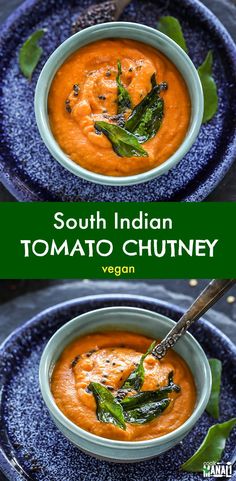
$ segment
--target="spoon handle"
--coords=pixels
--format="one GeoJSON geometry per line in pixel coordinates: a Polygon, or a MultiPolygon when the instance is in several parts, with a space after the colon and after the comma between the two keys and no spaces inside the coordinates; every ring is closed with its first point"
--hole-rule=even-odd
{"type": "Polygon", "coordinates": [[[223,279],[217,280],[215,279],[210,282],[176,324],[162,341],[156,346],[152,352],[153,356],[160,360],[164,357],[168,349],[172,348],[175,344],[185,333],[192,323],[200,318],[212,305],[216,303],[219,299],[236,281],[236,279],[223,279]]]}
{"type": "Polygon", "coordinates": [[[131,1],[132,0],[114,0],[114,2],[116,6],[116,10],[115,19],[118,19],[122,13],[123,11],[126,7],[131,1]]]}

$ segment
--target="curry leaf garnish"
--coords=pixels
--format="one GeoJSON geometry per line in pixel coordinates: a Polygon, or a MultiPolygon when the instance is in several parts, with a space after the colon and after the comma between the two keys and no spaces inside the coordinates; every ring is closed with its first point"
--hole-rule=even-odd
{"type": "Polygon", "coordinates": [[[157,26],[158,30],[165,34],[173,40],[186,52],[188,52],[188,50],[184,36],[182,30],[182,28],[178,19],[172,16],[164,16],[160,18],[157,26]]]}
{"type": "Polygon", "coordinates": [[[166,398],[159,401],[155,402],[146,403],[137,407],[133,409],[127,410],[124,411],[124,415],[125,421],[131,424],[143,424],[147,423],[151,421],[161,414],[169,405],[170,403],[170,399],[166,398]]]}
{"type": "Polygon", "coordinates": [[[213,358],[215,359],[209,359],[209,364],[211,369],[212,377],[212,386],[210,398],[207,405],[206,410],[210,415],[217,419],[219,418],[219,404],[220,392],[221,380],[222,364],[220,360],[213,358]]]}
{"type": "Polygon", "coordinates": [[[173,372],[171,372],[168,377],[168,386],[163,387],[155,391],[143,391],[133,396],[128,396],[120,401],[123,409],[125,421],[132,424],[143,424],[149,422],[154,419],[158,416],[170,405],[170,400],[167,395],[172,392],[180,392],[180,387],[174,383],[173,378],[173,372]]]}
{"type": "Polygon", "coordinates": [[[33,33],[25,42],[21,48],[19,54],[19,63],[20,69],[24,76],[30,80],[44,50],[38,45],[39,40],[44,36],[45,30],[41,29],[33,33]]]}
{"type": "Polygon", "coordinates": [[[150,346],[147,351],[147,352],[142,355],[140,361],[138,365],[131,373],[122,386],[122,390],[131,389],[135,389],[133,390],[139,391],[143,385],[145,372],[143,364],[146,357],[151,353],[155,346],[156,342],[155,340],[150,346]]]}
{"type": "Polygon", "coordinates": [[[152,89],[137,106],[133,109],[132,113],[128,119],[125,124],[125,129],[134,134],[137,138],[140,143],[143,143],[149,140],[155,136],[161,125],[164,113],[164,101],[159,95],[160,90],[160,86],[156,84],[155,74],[151,78],[152,89]]]}
{"type": "Polygon", "coordinates": [[[181,389],[180,386],[174,383],[173,376],[174,375],[173,371],[171,371],[168,376],[168,386],[166,386],[172,390],[170,391],[180,392],[181,389]]]}
{"type": "Polygon", "coordinates": [[[148,153],[142,148],[137,139],[134,135],[123,128],[119,126],[102,121],[95,122],[95,129],[104,133],[108,139],[109,139],[116,154],[122,157],[147,157],[148,153]]]}
{"type": "Polygon", "coordinates": [[[199,66],[198,71],[202,86],[203,90],[204,100],[204,112],[202,122],[205,123],[212,119],[216,112],[218,108],[218,97],[216,84],[212,76],[213,55],[211,51],[209,51],[203,63],[199,66]]]}
{"type": "MultiPolygon", "coordinates": [[[[168,377],[168,385],[161,388],[155,391],[144,391],[132,396],[128,396],[124,399],[119,399],[119,390],[116,399],[107,388],[99,383],[91,382],[88,387],[95,397],[97,408],[97,417],[99,421],[113,424],[118,427],[125,430],[126,426],[125,422],[132,424],[144,424],[150,422],[162,413],[169,405],[171,401],[168,396],[169,393],[174,392],[180,392],[180,386],[176,385],[173,380],[173,372],[171,372],[168,377]]],[[[142,357],[148,355],[154,347],[155,341],[149,349],[142,357]]]]}
{"type": "Polygon", "coordinates": [[[88,387],[92,392],[95,398],[97,407],[97,417],[99,421],[106,423],[111,423],[115,425],[124,430],[126,430],[125,420],[124,419],[123,410],[119,402],[115,398],[109,390],[104,386],[99,383],[91,382],[88,387]]]}
{"type": "Polygon", "coordinates": [[[207,462],[211,462],[216,463],[221,460],[222,454],[228,437],[236,424],[236,418],[233,418],[223,423],[214,425],[208,430],[208,431],[206,436],[201,445],[194,455],[190,458],[181,466],[182,470],[192,472],[203,472],[203,463],[207,461],[207,462]]]}
{"type": "Polygon", "coordinates": [[[151,77],[151,83],[153,89],[157,84],[156,77],[156,76],[155,71],[151,77]]]}
{"type": "Polygon", "coordinates": [[[176,385],[173,381],[173,373],[171,372],[168,377],[169,381],[167,386],[161,387],[160,389],[153,391],[141,391],[134,395],[125,397],[121,402],[121,404],[124,410],[134,409],[144,404],[156,402],[167,398],[169,393],[174,392],[180,392],[180,386],[176,385]]]}
{"type": "Polygon", "coordinates": [[[117,85],[118,91],[118,114],[123,114],[127,109],[131,109],[132,107],[132,103],[131,98],[129,93],[123,85],[121,81],[122,70],[121,63],[122,62],[118,61],[118,74],[116,78],[117,85]]]}

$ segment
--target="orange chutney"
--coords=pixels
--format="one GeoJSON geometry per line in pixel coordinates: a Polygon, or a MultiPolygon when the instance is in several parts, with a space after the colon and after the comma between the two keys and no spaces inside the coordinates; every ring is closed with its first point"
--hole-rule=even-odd
{"type": "Polygon", "coordinates": [[[149,170],[163,163],[176,151],[183,141],[186,135],[190,120],[191,103],[187,87],[180,73],[171,61],[156,49],[143,43],[131,40],[109,39],[92,43],[80,49],[70,56],[58,70],[51,84],[48,100],[48,111],[52,132],[56,140],[64,152],[76,163],[90,171],[108,176],[128,176],[138,174],[149,170]],[[110,142],[106,136],[95,131],[94,125],[96,121],[115,122],[107,117],[117,115],[117,63],[119,59],[122,66],[121,82],[130,94],[134,107],[151,91],[151,75],[156,72],[157,83],[167,82],[169,88],[160,94],[164,100],[164,115],[160,129],[153,138],[142,145],[149,157],[120,157],[114,151],[110,142]],[[79,86],[73,90],[74,85],[79,86]]]}
{"type": "Polygon", "coordinates": [[[167,385],[168,374],[173,370],[174,376],[174,382],[182,388],[179,393],[173,392],[169,394],[170,404],[160,416],[144,425],[126,423],[126,431],[114,425],[101,422],[96,417],[96,403],[93,395],[88,389],[90,382],[98,382],[113,389],[112,393],[115,397],[117,391],[135,368],[136,363],[140,361],[141,356],[151,344],[152,340],[142,335],[128,332],[112,331],[87,335],[76,340],[66,347],[56,364],[52,375],[51,390],[56,403],[59,408],[71,421],[85,430],[96,435],[107,438],[126,441],[138,441],[156,438],[175,430],[189,418],[193,411],[196,399],[196,389],[192,375],[186,363],[175,351],[171,350],[167,353],[164,359],[160,361],[156,360],[152,355],[148,355],[144,362],[145,376],[142,391],[154,390],[167,385]]]}

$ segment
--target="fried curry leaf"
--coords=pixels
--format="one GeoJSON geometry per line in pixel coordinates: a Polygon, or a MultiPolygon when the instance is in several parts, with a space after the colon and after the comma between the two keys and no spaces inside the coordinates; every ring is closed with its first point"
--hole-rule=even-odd
{"type": "Polygon", "coordinates": [[[131,424],[143,424],[147,423],[151,421],[161,414],[169,405],[170,403],[170,399],[166,398],[159,401],[155,402],[146,403],[137,407],[133,409],[127,410],[124,411],[124,415],[125,421],[131,424]]]}
{"type": "Polygon", "coordinates": [[[20,69],[24,76],[30,80],[44,50],[38,45],[39,40],[44,36],[45,30],[41,29],[33,33],[25,42],[21,48],[19,54],[19,63],[20,69]]]}
{"type": "MultiPolygon", "coordinates": [[[[144,424],[151,421],[161,414],[170,404],[170,400],[167,395],[172,392],[180,392],[180,386],[176,385],[173,380],[173,372],[171,372],[168,377],[168,385],[161,388],[155,391],[142,391],[137,394],[132,396],[128,396],[121,400],[120,403],[123,409],[124,417],[125,421],[132,424],[144,424]]],[[[154,349],[155,341],[150,347],[147,353],[144,354],[141,359],[149,353],[154,349]]],[[[139,365],[140,367],[141,361],[139,365]]]]}
{"type": "MultiPolygon", "coordinates": [[[[106,423],[111,423],[125,430],[126,426],[125,422],[132,424],[144,424],[150,422],[158,416],[169,406],[170,402],[168,395],[171,392],[180,392],[180,387],[173,382],[173,372],[171,372],[168,377],[168,386],[165,386],[155,391],[146,391],[140,392],[136,395],[127,397],[122,400],[118,400],[119,392],[116,399],[107,388],[99,383],[93,382],[88,386],[95,398],[97,406],[97,417],[99,421],[106,423]]],[[[150,353],[156,343],[154,342],[146,353],[142,357],[142,359],[150,353]]]]}
{"type": "Polygon", "coordinates": [[[189,459],[181,466],[182,470],[190,472],[203,472],[203,463],[207,461],[207,462],[211,462],[216,463],[221,460],[222,454],[225,447],[226,442],[232,430],[236,424],[236,418],[232,418],[226,422],[219,424],[213,425],[208,431],[206,436],[201,445],[194,455],[189,459]]]}
{"type": "Polygon", "coordinates": [[[210,398],[207,405],[206,410],[210,415],[217,419],[219,418],[219,406],[220,392],[221,380],[222,364],[220,360],[216,359],[209,359],[209,364],[211,369],[212,377],[212,386],[210,398]]]}
{"type": "Polygon", "coordinates": [[[165,388],[154,391],[141,391],[136,394],[131,396],[127,396],[123,399],[120,402],[122,406],[124,411],[128,411],[128,410],[137,408],[144,404],[152,402],[156,402],[166,398],[168,395],[168,393],[172,391],[169,387],[165,388]]]}
{"type": "Polygon", "coordinates": [[[154,403],[158,401],[160,401],[168,397],[168,393],[173,392],[171,391],[173,390],[168,387],[155,391],[141,391],[136,394],[132,396],[127,396],[123,399],[120,402],[122,406],[124,411],[127,411],[135,409],[140,407],[149,403],[154,403]]]}
{"type": "Polygon", "coordinates": [[[218,97],[216,84],[212,76],[213,55],[211,51],[209,51],[203,63],[199,66],[198,71],[202,86],[203,90],[204,100],[204,112],[202,122],[205,123],[212,119],[217,111],[218,107],[218,97]]]}
{"type": "Polygon", "coordinates": [[[134,135],[123,128],[116,125],[107,123],[108,122],[100,121],[95,123],[95,128],[99,131],[103,132],[110,141],[112,145],[113,149],[116,153],[118,155],[122,157],[147,157],[148,153],[142,148],[137,139],[134,135]]]}
{"type": "Polygon", "coordinates": [[[138,391],[140,390],[142,386],[144,381],[144,377],[145,373],[143,364],[146,357],[151,353],[155,346],[156,342],[155,340],[150,346],[145,354],[143,354],[137,367],[131,373],[122,386],[121,390],[132,389],[138,391]]]}
{"type": "Polygon", "coordinates": [[[123,410],[120,404],[114,397],[112,394],[106,387],[99,383],[91,382],[88,387],[92,392],[95,398],[97,407],[97,417],[99,421],[106,423],[110,423],[115,425],[124,430],[126,430],[125,420],[124,419],[123,410]]]}
{"type": "Polygon", "coordinates": [[[122,62],[118,61],[118,74],[116,78],[117,85],[118,91],[118,115],[124,113],[127,109],[131,109],[132,107],[132,103],[131,98],[129,93],[123,85],[121,81],[122,70],[121,63],[122,62]]]}
{"type": "Polygon", "coordinates": [[[172,16],[164,16],[159,19],[159,21],[157,25],[158,30],[160,31],[169,37],[173,40],[186,52],[188,52],[188,50],[184,36],[182,30],[182,28],[177,18],[176,18],[172,16]]]}
{"type": "Polygon", "coordinates": [[[154,403],[163,399],[168,398],[168,394],[172,392],[180,392],[180,386],[176,385],[173,381],[173,373],[170,373],[168,386],[165,386],[157,390],[153,391],[142,391],[135,395],[125,397],[121,402],[124,411],[132,410],[149,403],[154,403]]]}
{"type": "Polygon", "coordinates": [[[149,140],[155,136],[161,125],[162,117],[163,119],[163,114],[164,102],[162,98],[156,98],[149,106],[144,113],[138,125],[133,133],[138,139],[141,144],[149,140]]]}
{"type": "Polygon", "coordinates": [[[173,378],[173,373],[174,375],[173,371],[171,371],[168,376],[168,386],[166,387],[171,388],[171,390],[176,392],[180,392],[181,389],[179,385],[175,384],[173,378]]]}
{"type": "Polygon", "coordinates": [[[137,138],[140,143],[143,143],[149,140],[155,136],[161,125],[164,113],[164,101],[159,95],[160,90],[160,86],[156,84],[155,75],[151,77],[152,89],[144,98],[133,110],[131,115],[128,119],[125,124],[125,129],[134,134],[137,138]]]}

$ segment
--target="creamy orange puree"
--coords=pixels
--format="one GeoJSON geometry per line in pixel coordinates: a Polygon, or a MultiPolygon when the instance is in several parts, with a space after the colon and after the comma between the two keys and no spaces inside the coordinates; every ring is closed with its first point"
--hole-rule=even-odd
{"type": "Polygon", "coordinates": [[[155,390],[168,384],[168,375],[170,371],[174,371],[174,382],[181,386],[181,392],[168,394],[171,402],[167,409],[158,417],[147,424],[141,425],[127,423],[125,431],[116,426],[98,421],[96,414],[96,404],[93,394],[89,392],[87,388],[90,382],[98,382],[114,388],[113,395],[119,389],[140,360],[141,353],[145,352],[150,345],[152,340],[139,334],[124,332],[106,332],[84,336],[71,343],[64,351],[55,366],[52,377],[51,388],[56,403],[65,416],[83,429],[99,436],[107,438],[128,441],[138,441],[156,438],[175,430],[188,419],[194,408],[196,397],[195,385],[191,372],[182,358],[174,350],[169,351],[163,360],[157,361],[153,356],[149,355],[144,362],[145,374],[145,379],[142,390],[155,390]],[[80,356],[74,367],[70,366],[72,362],[79,354],[80,356]]]}
{"type": "Polygon", "coordinates": [[[180,146],[186,134],[190,118],[190,99],[186,85],[181,75],[176,68],[165,56],[155,49],[145,44],[130,40],[109,39],[93,43],[78,50],[59,68],[53,80],[48,97],[48,108],[51,127],[55,138],[65,153],[76,163],[88,170],[108,176],[127,176],[137,174],[151,169],[167,160],[180,146]],[[104,121],[114,123],[114,121],[107,119],[107,115],[112,116],[117,114],[117,60],[121,61],[122,71],[121,81],[130,94],[135,107],[151,89],[150,77],[156,71],[158,84],[164,81],[168,82],[168,90],[160,93],[164,100],[164,116],[161,127],[155,137],[143,144],[143,148],[147,151],[148,157],[134,157],[128,158],[120,157],[113,151],[111,143],[104,134],[99,135],[95,132],[94,125],[96,121],[104,121]],[[66,99],[70,100],[71,113],[67,111],[65,107],[66,99]],[[78,95],[74,95],[73,87],[74,83],[79,85],[78,95]]]}

